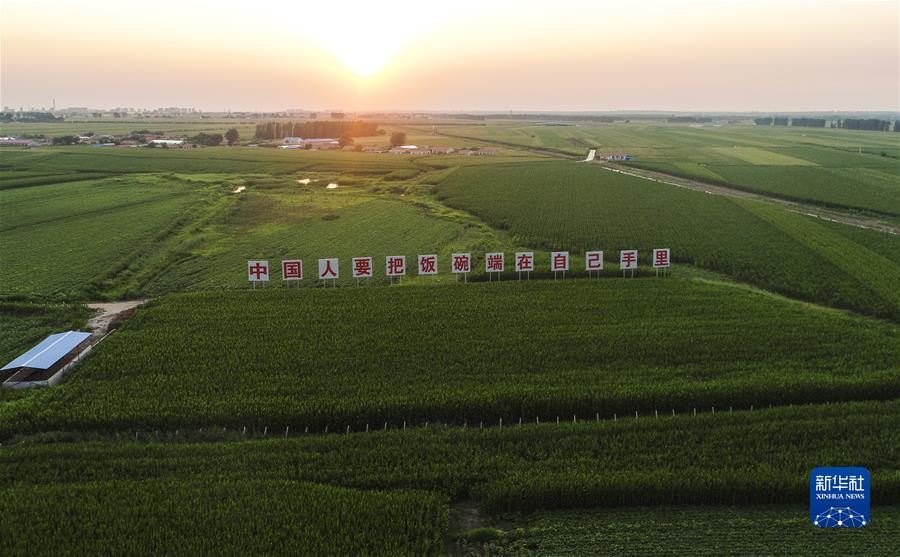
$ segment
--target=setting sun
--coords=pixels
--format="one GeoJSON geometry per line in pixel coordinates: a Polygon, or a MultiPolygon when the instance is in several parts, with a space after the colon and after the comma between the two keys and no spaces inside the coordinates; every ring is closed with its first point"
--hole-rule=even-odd
{"type": "Polygon", "coordinates": [[[378,43],[364,39],[346,41],[338,40],[325,42],[329,49],[349,70],[361,77],[368,77],[373,75],[385,66],[396,52],[400,45],[392,43],[378,43]]]}
{"type": "Polygon", "coordinates": [[[421,5],[401,0],[388,9],[380,4],[353,4],[354,17],[347,18],[343,7],[323,5],[303,7],[303,20],[308,22],[304,35],[327,48],[353,73],[362,77],[372,76],[386,66],[395,54],[418,38],[431,31],[443,19],[445,8],[438,6],[421,5]],[[339,26],[318,25],[322,21],[341,21],[339,26]]]}

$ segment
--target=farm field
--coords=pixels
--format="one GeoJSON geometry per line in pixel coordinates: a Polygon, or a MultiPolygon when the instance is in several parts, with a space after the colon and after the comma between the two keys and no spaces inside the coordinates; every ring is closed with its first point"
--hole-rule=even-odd
{"type": "MultiPolygon", "coordinates": [[[[870,532],[890,532],[900,494],[898,404],[894,401],[786,407],[760,410],[607,420],[515,425],[499,428],[420,427],[363,433],[320,435],[293,433],[286,439],[272,429],[268,439],[245,440],[263,433],[213,430],[140,434],[140,441],[52,434],[0,450],[0,485],[9,496],[2,501],[33,523],[24,539],[0,536],[0,543],[24,544],[60,512],[70,512],[88,532],[92,523],[119,510],[123,515],[109,526],[111,532],[129,531],[127,504],[159,504],[174,511],[161,524],[180,516],[188,500],[224,500],[219,519],[246,525],[235,526],[238,533],[255,526],[260,529],[259,543],[268,543],[275,535],[267,524],[272,512],[287,516],[308,512],[290,504],[305,500],[324,517],[308,525],[310,540],[315,541],[347,504],[356,505],[358,517],[387,512],[394,525],[381,527],[376,539],[389,541],[396,532],[410,532],[410,545],[433,539],[439,529],[446,546],[459,548],[453,539],[466,531],[448,532],[441,525],[448,512],[439,508],[443,504],[475,506],[475,526],[502,527],[512,519],[504,513],[539,512],[522,518],[529,527],[523,534],[539,544],[565,543],[559,536],[581,536],[588,529],[605,529],[637,521],[643,505],[677,505],[669,514],[671,520],[702,520],[709,534],[769,523],[774,512],[783,511],[771,543],[791,543],[787,538],[806,539],[810,544],[844,534],[800,531],[805,511],[794,503],[806,495],[808,470],[819,462],[866,464],[878,485],[879,507],[866,538],[889,547],[891,539],[870,532]],[[263,510],[247,497],[248,493],[273,493],[274,511],[263,510]],[[740,511],[714,508],[709,505],[729,505],[740,499],[740,511]],[[101,507],[121,493],[122,501],[106,512],[101,507]],[[411,535],[409,517],[418,515],[421,526],[411,535]],[[405,500],[400,509],[381,505],[405,500]],[[852,434],[861,427],[868,429],[865,437],[852,434]],[[709,515],[693,507],[702,503],[709,515]],[[575,514],[580,507],[595,510],[575,514]],[[328,502],[316,497],[328,493],[328,502]]],[[[191,531],[162,529],[159,536],[177,536],[186,543],[200,543],[191,531]]],[[[205,541],[226,548],[235,539],[227,535],[205,541]]],[[[655,529],[670,529],[671,523],[654,514],[655,529]]],[[[696,542],[697,531],[685,532],[683,543],[696,542]]],[[[78,535],[72,543],[91,544],[91,539],[78,535]]],[[[350,518],[363,531],[369,531],[367,524],[350,518]]],[[[348,535],[347,544],[360,539],[348,535]]]]}
{"type": "MultiPolygon", "coordinates": [[[[168,153],[133,150],[102,153],[60,150],[0,153],[7,168],[0,183],[0,227],[6,244],[0,252],[0,279],[7,293],[66,296],[73,299],[147,296],[186,289],[235,288],[247,284],[235,262],[254,258],[305,257],[312,266],[316,257],[341,257],[347,266],[351,257],[405,254],[411,259],[420,253],[438,253],[444,262],[454,250],[481,252],[511,247],[502,234],[465,215],[435,203],[429,190],[450,171],[429,162],[439,157],[418,158],[354,153],[278,153],[273,150],[229,149],[168,153]],[[234,172],[205,172],[219,165],[234,172]],[[156,165],[170,172],[147,172],[156,165]],[[330,182],[340,186],[334,191],[325,188],[330,182]]],[[[346,265],[340,284],[353,283],[346,265]]],[[[440,164],[452,164],[454,160],[486,157],[449,157],[440,164]]],[[[465,160],[462,164],[480,164],[475,160],[465,160]]]]}
{"type": "Polygon", "coordinates": [[[195,135],[202,132],[209,133],[224,133],[230,128],[237,128],[242,138],[251,138],[255,131],[255,122],[236,119],[204,119],[194,118],[172,119],[116,119],[110,117],[99,119],[67,120],[63,122],[30,123],[26,122],[0,122],[0,135],[19,137],[23,135],[44,135],[48,137],[67,135],[83,135],[89,133],[100,135],[122,135],[141,130],[146,130],[174,135],[195,135]]]}
{"type": "Polygon", "coordinates": [[[823,401],[883,399],[899,396],[900,336],[895,326],[724,285],[685,280],[646,278],[479,284],[409,288],[254,291],[171,295],[151,303],[103,345],[63,387],[35,393],[20,404],[0,408],[0,435],[59,430],[177,429],[194,426],[323,428],[363,427],[367,424],[437,422],[451,423],[603,415],[718,409],[823,401]],[[533,348],[523,351],[520,342],[527,337],[533,348]],[[689,311],[691,327],[681,327],[689,311]]]}
{"type": "Polygon", "coordinates": [[[0,527],[0,548],[4,555],[53,554],[62,547],[77,554],[140,554],[153,547],[167,553],[177,546],[178,551],[197,555],[245,553],[276,555],[422,555],[438,549],[447,509],[441,497],[429,494],[405,492],[366,492],[298,482],[241,480],[172,482],[165,481],[104,481],[87,483],[5,487],[0,509],[26,519],[17,525],[12,520],[0,527]],[[59,522],[68,523],[75,517],[73,528],[57,528],[59,522]]]}
{"type": "Polygon", "coordinates": [[[896,217],[900,215],[900,137],[895,133],[874,133],[832,129],[788,128],[765,128],[748,125],[729,125],[718,128],[698,128],[674,124],[600,124],[582,123],[565,126],[549,126],[523,122],[489,122],[483,125],[438,127],[438,132],[530,148],[549,149],[572,155],[583,155],[591,148],[598,148],[598,155],[611,152],[628,152],[636,157],[629,165],[787,199],[896,217]]]}
{"type": "Polygon", "coordinates": [[[0,557],[427,557],[698,557],[831,556],[900,557],[900,40],[900,1],[415,2],[142,2],[0,1],[0,557]]]}
{"type": "Polygon", "coordinates": [[[494,227],[508,231],[516,242],[547,249],[581,251],[604,248],[614,258],[619,249],[639,249],[639,257],[647,261],[653,248],[670,247],[674,260],[713,270],[762,288],[811,301],[900,321],[900,292],[896,287],[900,274],[896,253],[900,251],[900,240],[878,232],[831,226],[825,221],[793,213],[763,203],[704,194],[615,173],[595,167],[564,162],[540,162],[507,167],[460,168],[439,185],[437,196],[446,204],[472,213],[494,227]]]}
{"type": "MultiPolygon", "coordinates": [[[[498,157],[410,156],[240,148],[176,150],[60,148],[0,151],[0,349],[7,361],[52,331],[83,328],[90,301],[152,298],[55,388],[0,392],[0,512],[25,518],[0,530],[0,554],[18,555],[66,545],[75,553],[132,553],[139,547],[187,547],[194,553],[534,555],[591,553],[591,548],[642,547],[646,553],[701,547],[710,554],[765,552],[765,546],[812,554],[824,547],[889,554],[900,501],[900,406],[900,246],[896,237],[790,212],[776,204],[708,195],[517,149],[512,141],[498,157]],[[809,470],[822,464],[867,466],[878,496],[872,526],[859,537],[813,530],[805,520],[809,470]],[[546,267],[550,250],[570,250],[573,272],[563,281],[541,272],[525,282],[509,271],[500,283],[483,283],[484,252],[535,251],[537,265],[546,267]],[[303,258],[307,277],[296,287],[282,284],[277,269],[266,288],[250,289],[244,272],[247,259],[268,259],[275,270],[281,258],[303,258]],[[437,253],[443,272],[435,277],[409,276],[393,287],[384,275],[383,256],[437,253]],[[335,288],[315,288],[315,259],[338,256],[342,275],[335,288]],[[454,252],[472,252],[476,271],[464,285],[445,268],[454,252]],[[348,267],[353,256],[374,256],[376,278],[357,287],[348,267]],[[664,277],[651,276],[650,249],[671,247],[676,266],[664,277]],[[607,268],[597,279],[583,277],[583,250],[604,249],[607,268]],[[635,278],[621,278],[617,251],[638,248],[642,267],[635,278]],[[63,519],[79,525],[72,529],[51,528],[63,519]],[[137,527],[150,516],[156,533],[137,527]],[[768,545],[748,543],[747,531],[768,545]]],[[[730,135],[710,144],[698,128],[618,130],[618,140],[647,140],[645,156],[700,172],[779,172],[803,179],[807,170],[872,180],[872,188],[857,190],[839,206],[891,205],[891,158],[871,154],[877,139],[860,154],[829,146],[827,134],[815,134],[816,145],[800,145],[780,130],[754,131],[737,150],[730,135]]],[[[423,144],[478,144],[477,140],[440,136],[445,127],[465,135],[467,126],[438,122],[434,129],[392,123],[423,144]]],[[[547,147],[567,127],[546,128],[547,147]]],[[[620,126],[590,125],[599,138],[620,126]]],[[[828,195],[846,194],[837,181],[828,195]]]]}
{"type": "Polygon", "coordinates": [[[736,507],[653,507],[573,512],[548,512],[503,517],[503,528],[474,529],[462,536],[486,541],[460,542],[457,555],[530,556],[549,555],[594,556],[599,546],[611,553],[637,551],[643,555],[662,555],[685,554],[707,556],[730,554],[769,554],[774,548],[795,555],[817,556],[829,551],[884,556],[893,555],[900,540],[900,506],[879,506],[878,521],[863,532],[810,530],[804,515],[807,508],[782,506],[736,507]]]}

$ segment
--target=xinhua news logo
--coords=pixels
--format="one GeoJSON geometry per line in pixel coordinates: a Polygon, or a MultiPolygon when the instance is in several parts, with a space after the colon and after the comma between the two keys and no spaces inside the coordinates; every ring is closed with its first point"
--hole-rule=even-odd
{"type": "Polygon", "coordinates": [[[870,475],[867,469],[860,467],[820,467],[813,470],[810,475],[810,518],[814,526],[826,528],[858,528],[866,526],[870,521],[870,475]]]}

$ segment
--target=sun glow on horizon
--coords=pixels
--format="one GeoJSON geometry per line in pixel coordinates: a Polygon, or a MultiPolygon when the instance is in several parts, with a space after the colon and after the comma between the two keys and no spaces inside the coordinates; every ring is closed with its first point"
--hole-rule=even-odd
{"type": "Polygon", "coordinates": [[[423,4],[406,0],[396,0],[389,5],[368,2],[344,4],[338,6],[322,4],[314,6],[304,6],[302,20],[309,22],[334,21],[335,25],[307,25],[307,33],[337,57],[346,68],[359,77],[368,78],[382,70],[400,50],[409,45],[416,37],[432,31],[447,15],[446,8],[439,5],[423,4]]]}
{"type": "Polygon", "coordinates": [[[368,41],[352,41],[348,42],[338,41],[328,41],[333,44],[325,43],[328,48],[348,69],[359,77],[368,78],[379,72],[390,60],[394,56],[401,45],[385,44],[374,44],[368,41]]]}

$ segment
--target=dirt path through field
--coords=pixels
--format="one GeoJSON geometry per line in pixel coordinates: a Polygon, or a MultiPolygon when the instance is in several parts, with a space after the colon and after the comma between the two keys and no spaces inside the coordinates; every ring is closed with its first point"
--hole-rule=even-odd
{"type": "Polygon", "coordinates": [[[102,336],[108,332],[112,323],[126,318],[139,306],[145,303],[146,299],[114,302],[100,302],[87,304],[89,308],[101,311],[97,315],[89,319],[87,325],[90,330],[97,336],[102,336]]]}
{"type": "Polygon", "coordinates": [[[833,210],[746,191],[670,175],[658,172],[616,165],[604,161],[595,164],[607,170],[678,187],[700,191],[714,195],[720,195],[773,202],[783,206],[793,212],[847,225],[894,234],[900,234],[900,227],[880,220],[873,217],[850,215],[833,210]]]}

